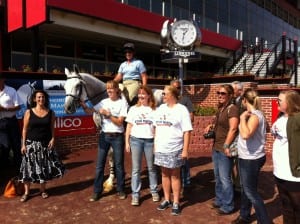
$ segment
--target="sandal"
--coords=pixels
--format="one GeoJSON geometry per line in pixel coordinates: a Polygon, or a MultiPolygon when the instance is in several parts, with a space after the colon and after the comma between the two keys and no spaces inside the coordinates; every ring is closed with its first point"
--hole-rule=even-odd
{"type": "Polygon", "coordinates": [[[43,199],[45,199],[49,197],[49,194],[46,192],[41,192],[41,195],[43,199]]]}
{"type": "Polygon", "coordinates": [[[20,202],[26,202],[29,198],[29,194],[23,194],[21,197],[20,202]]]}

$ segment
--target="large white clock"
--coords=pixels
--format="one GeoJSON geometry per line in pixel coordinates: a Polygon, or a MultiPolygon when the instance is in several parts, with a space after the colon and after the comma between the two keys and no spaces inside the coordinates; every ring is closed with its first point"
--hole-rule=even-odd
{"type": "Polygon", "coordinates": [[[183,47],[191,46],[196,40],[197,38],[197,27],[191,22],[187,20],[180,20],[173,23],[171,30],[171,36],[173,40],[178,46],[183,47]]]}

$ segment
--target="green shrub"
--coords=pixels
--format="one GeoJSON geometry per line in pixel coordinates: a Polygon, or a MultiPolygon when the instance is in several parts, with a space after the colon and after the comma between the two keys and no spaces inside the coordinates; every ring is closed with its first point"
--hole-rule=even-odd
{"type": "Polygon", "coordinates": [[[206,106],[194,105],[195,112],[195,116],[212,116],[216,114],[217,110],[215,107],[206,106]]]}

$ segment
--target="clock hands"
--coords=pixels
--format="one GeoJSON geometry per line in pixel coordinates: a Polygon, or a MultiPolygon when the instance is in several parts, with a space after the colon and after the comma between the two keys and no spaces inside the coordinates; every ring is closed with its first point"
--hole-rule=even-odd
{"type": "Polygon", "coordinates": [[[187,33],[188,29],[189,28],[181,28],[182,32],[182,41],[184,41],[185,34],[187,33]]]}

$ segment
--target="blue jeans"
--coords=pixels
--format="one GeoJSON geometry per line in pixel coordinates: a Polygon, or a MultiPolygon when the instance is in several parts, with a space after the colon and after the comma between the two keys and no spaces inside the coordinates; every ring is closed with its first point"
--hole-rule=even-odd
{"type": "Polygon", "coordinates": [[[156,168],[154,165],[154,160],[153,145],[154,147],[153,139],[138,138],[131,136],[130,138],[130,142],[132,158],[132,177],[131,181],[132,195],[135,197],[139,197],[139,193],[141,188],[141,180],[140,176],[142,163],[142,157],[144,153],[145,155],[148,170],[149,185],[151,193],[157,193],[157,173],[156,168]]]}
{"type": "Polygon", "coordinates": [[[188,160],[185,160],[184,165],[181,166],[181,175],[182,187],[185,187],[191,184],[190,175],[190,165],[188,160]]]}
{"type": "Polygon", "coordinates": [[[215,192],[216,196],[215,200],[215,204],[219,206],[221,210],[227,213],[232,212],[234,208],[234,202],[233,200],[234,196],[233,185],[231,175],[233,164],[233,159],[229,157],[227,157],[224,153],[219,151],[213,150],[213,155],[212,157],[214,166],[215,184],[215,192]]]}
{"type": "Polygon", "coordinates": [[[103,189],[104,174],[104,170],[107,156],[110,146],[113,148],[113,154],[114,164],[117,182],[117,191],[120,192],[124,191],[125,182],[124,177],[125,176],[124,169],[124,135],[125,134],[121,133],[117,135],[108,135],[103,132],[101,132],[99,139],[98,151],[96,169],[96,173],[94,183],[94,192],[97,193],[102,193],[103,189]]]}
{"type": "Polygon", "coordinates": [[[240,174],[240,180],[242,189],[241,194],[241,203],[240,214],[243,219],[249,220],[251,212],[252,204],[254,208],[256,213],[258,223],[267,224],[272,223],[267,213],[267,211],[263,201],[257,190],[259,173],[261,168],[264,164],[266,160],[265,156],[261,157],[261,158],[253,160],[239,159],[238,162],[240,174]]]}

